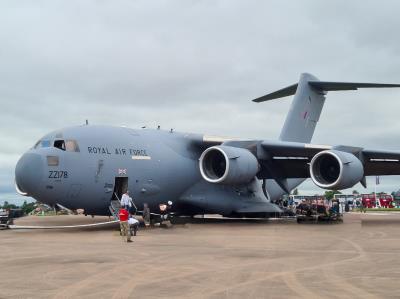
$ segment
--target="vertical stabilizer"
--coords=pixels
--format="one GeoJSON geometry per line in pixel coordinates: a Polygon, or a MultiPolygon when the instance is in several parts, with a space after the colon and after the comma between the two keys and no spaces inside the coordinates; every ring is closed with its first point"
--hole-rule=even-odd
{"type": "MultiPolygon", "coordinates": [[[[288,96],[294,95],[292,103],[280,135],[279,140],[306,143],[310,143],[322,110],[325,100],[325,95],[327,91],[351,90],[356,90],[360,88],[387,88],[400,87],[400,84],[365,83],[355,82],[339,82],[321,81],[312,75],[307,73],[301,74],[299,82],[252,100],[257,103],[276,99],[288,96]]],[[[267,179],[264,185],[268,191],[269,198],[276,199],[284,193],[292,189],[301,183],[305,179],[277,179],[267,179]]],[[[360,182],[365,184],[365,180],[360,182]]]]}
{"type": "MultiPolygon", "coordinates": [[[[320,89],[312,87],[309,83],[311,81],[316,82],[320,81],[311,74],[303,73],[300,77],[298,84],[295,84],[254,100],[256,102],[262,102],[295,94],[280,135],[278,140],[287,141],[308,143],[311,141],[325,101],[325,92],[320,89]]],[[[287,179],[281,180],[279,185],[276,180],[269,179],[265,181],[265,188],[268,192],[270,199],[276,199],[280,196],[302,183],[305,179],[287,179]]]]}
{"type": "Polygon", "coordinates": [[[316,125],[319,119],[325,101],[324,90],[313,88],[309,83],[310,81],[314,82],[319,80],[312,75],[304,72],[300,77],[294,97],[283,127],[279,139],[283,141],[288,141],[309,143],[311,140],[315,130],[316,125]]]}

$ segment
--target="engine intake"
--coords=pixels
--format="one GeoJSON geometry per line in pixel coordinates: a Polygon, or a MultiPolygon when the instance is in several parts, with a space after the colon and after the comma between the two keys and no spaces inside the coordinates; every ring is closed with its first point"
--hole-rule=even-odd
{"type": "Polygon", "coordinates": [[[251,152],[246,149],[227,146],[214,146],[205,150],[200,157],[199,162],[200,171],[203,178],[210,183],[231,184],[244,184],[250,182],[256,175],[259,169],[259,165],[257,159],[251,152]]]}
{"type": "Polygon", "coordinates": [[[312,158],[310,165],[310,172],[311,178],[316,185],[325,189],[332,189],[336,190],[350,188],[360,181],[364,175],[364,169],[360,160],[352,154],[350,153],[335,150],[321,151],[312,158]]]}

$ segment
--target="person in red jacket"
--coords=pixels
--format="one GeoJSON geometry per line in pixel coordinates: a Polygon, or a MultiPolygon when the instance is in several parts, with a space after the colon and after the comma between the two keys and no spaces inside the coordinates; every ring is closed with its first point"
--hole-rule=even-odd
{"type": "Polygon", "coordinates": [[[126,236],[127,238],[127,242],[132,242],[131,237],[128,221],[129,217],[129,213],[126,209],[122,208],[121,208],[119,212],[120,227],[122,236],[126,236]]]}

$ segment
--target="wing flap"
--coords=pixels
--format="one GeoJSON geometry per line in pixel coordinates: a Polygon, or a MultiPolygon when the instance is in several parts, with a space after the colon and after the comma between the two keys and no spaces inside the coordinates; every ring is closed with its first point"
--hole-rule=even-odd
{"type": "Polygon", "coordinates": [[[364,172],[366,176],[373,175],[400,175],[400,151],[376,151],[367,149],[362,151],[364,162],[364,172]]]}
{"type": "Polygon", "coordinates": [[[378,160],[376,161],[382,160],[386,160],[389,162],[399,162],[400,160],[400,151],[390,151],[374,150],[364,149],[363,152],[364,157],[369,159],[373,161],[378,160]]]}
{"type": "Polygon", "coordinates": [[[277,183],[281,182],[284,183],[286,178],[306,178],[310,177],[309,168],[309,164],[313,156],[317,153],[323,150],[331,149],[332,147],[328,145],[321,145],[293,142],[266,141],[261,142],[259,147],[257,149],[257,154],[261,168],[260,172],[258,174],[258,178],[267,179],[274,179],[277,183]]]}
{"type": "Polygon", "coordinates": [[[317,153],[323,150],[328,150],[334,148],[329,145],[323,145],[313,144],[294,142],[270,141],[262,141],[261,144],[262,148],[271,156],[277,158],[277,157],[306,158],[304,157],[311,158],[317,153]]]}

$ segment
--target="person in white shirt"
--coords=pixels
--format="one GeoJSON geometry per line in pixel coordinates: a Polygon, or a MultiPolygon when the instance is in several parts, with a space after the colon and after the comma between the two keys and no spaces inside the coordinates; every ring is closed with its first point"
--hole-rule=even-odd
{"type": "Polygon", "coordinates": [[[128,211],[130,211],[132,206],[132,199],[129,195],[129,191],[128,190],[122,195],[121,200],[121,206],[127,210],[128,211]]]}
{"type": "Polygon", "coordinates": [[[128,220],[128,224],[130,229],[130,234],[134,236],[136,236],[137,231],[139,226],[139,221],[136,219],[131,216],[133,215],[130,215],[128,220]],[[133,229],[133,234],[132,232],[133,229]]]}

